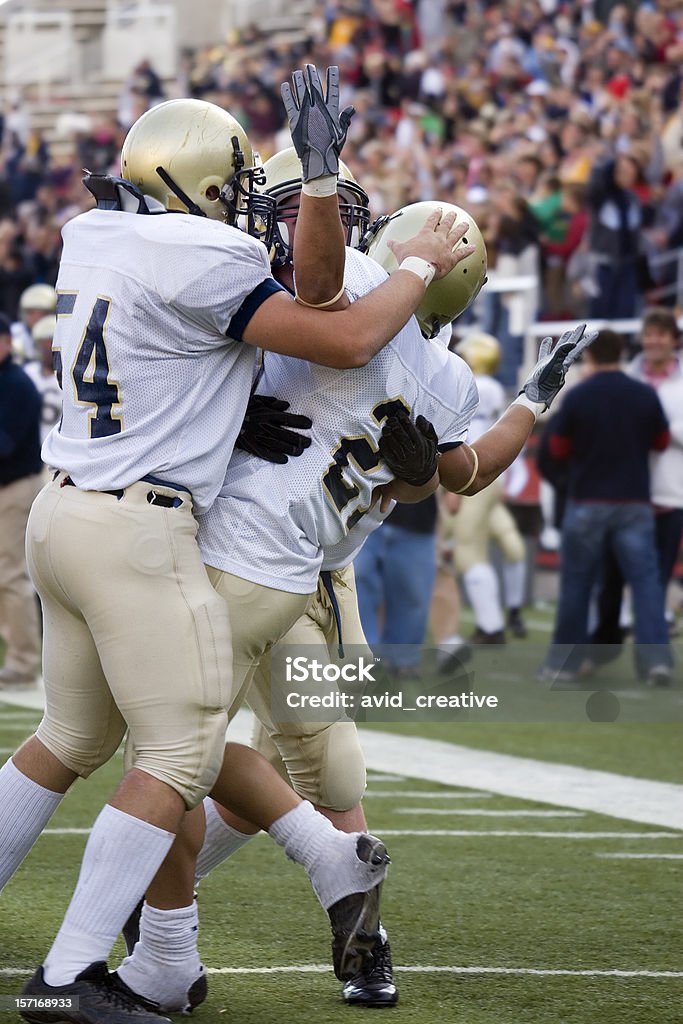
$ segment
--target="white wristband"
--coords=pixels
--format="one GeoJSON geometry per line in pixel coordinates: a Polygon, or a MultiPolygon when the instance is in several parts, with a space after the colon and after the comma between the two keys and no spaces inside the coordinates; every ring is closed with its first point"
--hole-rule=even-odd
{"type": "Polygon", "coordinates": [[[510,404],[520,405],[532,412],[536,421],[542,413],[546,411],[546,407],[545,403],[535,402],[531,401],[523,392],[510,404]]]}
{"type": "Polygon", "coordinates": [[[309,196],[320,198],[336,195],[337,191],[337,175],[328,175],[323,177],[318,178],[302,183],[302,192],[309,196]]]}
{"type": "Polygon", "coordinates": [[[403,270],[407,270],[419,277],[423,282],[427,288],[435,276],[436,271],[436,267],[431,263],[426,260],[416,256],[408,256],[403,259],[398,269],[403,270]]]}

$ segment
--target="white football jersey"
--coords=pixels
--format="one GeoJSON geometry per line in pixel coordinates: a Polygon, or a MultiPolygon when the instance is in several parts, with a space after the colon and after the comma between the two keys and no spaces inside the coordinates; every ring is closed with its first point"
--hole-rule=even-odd
{"type": "MultiPolygon", "coordinates": [[[[312,445],[300,456],[283,465],[270,464],[241,452],[234,452],[221,493],[208,514],[201,517],[198,539],[206,563],[267,586],[305,594],[315,589],[323,549],[339,544],[371,508],[373,488],[391,481],[392,474],[379,455],[378,444],[385,419],[401,407],[432,422],[443,448],[463,442],[478,399],[474,378],[466,364],[442,346],[425,341],[413,317],[397,336],[365,367],[343,371],[266,352],[258,392],[289,401],[292,411],[312,418],[312,445]]],[[[386,280],[386,273],[374,261],[352,249],[347,249],[345,277],[347,292],[353,301],[386,280]]]]}
{"type": "Polygon", "coordinates": [[[59,422],[62,409],[62,392],[54,373],[44,374],[41,364],[37,361],[33,361],[26,364],[23,368],[34,384],[39,392],[42,400],[41,411],[41,443],[45,441],[48,434],[59,422]]]}
{"type": "Polygon", "coordinates": [[[87,490],[118,490],[148,475],[192,491],[195,511],[205,510],[218,493],[249,396],[256,349],[228,336],[232,319],[246,298],[260,286],[265,298],[270,284],[275,291],[265,247],[249,236],[222,223],[184,214],[141,215],[119,211],[91,210],[64,225],[64,248],[58,278],[57,324],[53,348],[61,354],[64,401],[62,422],[49,435],[43,447],[43,461],[70,474],[77,486],[87,490]]]}

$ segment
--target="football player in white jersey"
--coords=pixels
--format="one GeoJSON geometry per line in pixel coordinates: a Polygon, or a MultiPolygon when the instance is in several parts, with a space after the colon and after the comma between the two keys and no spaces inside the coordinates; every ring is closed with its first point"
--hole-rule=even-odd
{"type": "MultiPolygon", "coordinates": [[[[474,614],[476,629],[471,641],[477,644],[505,643],[505,620],[497,576],[489,558],[489,543],[494,542],[502,552],[505,605],[509,609],[507,624],[517,635],[526,636],[521,616],[526,576],[526,561],[524,541],[509,510],[503,500],[503,478],[499,479],[476,495],[462,498],[457,514],[442,519],[442,536],[444,540],[453,539],[455,543],[454,561],[456,570],[462,578],[474,614]]],[[[501,350],[497,338],[475,329],[466,333],[455,350],[468,364],[475,375],[480,400],[477,412],[472,421],[468,440],[472,444],[498,420],[506,405],[503,387],[492,375],[500,362],[501,350]]]]}
{"type": "MultiPolygon", "coordinates": [[[[397,473],[385,462],[390,450],[381,441],[382,425],[390,416],[399,435],[408,413],[418,410],[433,421],[443,450],[444,482],[454,490],[475,491],[496,477],[520,450],[539,412],[560,388],[569,356],[580,348],[581,330],[565,340],[552,360],[546,351],[528,384],[533,398],[523,397],[477,451],[462,445],[478,398],[467,364],[441,346],[425,342],[413,321],[364,369],[334,373],[307,362],[265,354],[258,390],[290,400],[313,421],[313,444],[288,467],[264,463],[238,451],[233,455],[220,496],[200,521],[199,542],[215,586],[242,615],[232,617],[240,636],[234,638],[235,673],[249,689],[249,700],[277,746],[296,789],[343,827],[365,827],[360,801],[365,781],[363,760],[353,724],[342,717],[334,723],[273,722],[271,681],[267,672],[253,673],[295,608],[297,594],[304,610],[323,565],[331,570],[345,568],[366,535],[388,513],[372,509],[377,488],[391,484],[397,473]],[[452,458],[465,447],[464,457],[452,458]]],[[[119,971],[131,988],[164,1003],[185,965],[166,950],[143,914],[143,938],[119,971]]],[[[246,822],[234,818],[227,826],[208,802],[209,827],[198,870],[201,875],[248,839],[246,822]]],[[[346,295],[355,301],[386,276],[380,265],[349,249],[344,280],[346,295]]],[[[420,322],[429,337],[464,307],[453,304],[454,282],[450,282],[450,303],[444,300],[445,288],[437,289],[432,309],[426,295],[420,322]]],[[[179,866],[191,850],[176,845],[163,870],[169,874],[164,905],[168,908],[176,877],[189,874],[179,866]]],[[[392,979],[370,993],[349,992],[349,1001],[386,1006],[396,1000],[392,979]]],[[[471,278],[458,282],[467,297],[473,297],[485,275],[485,254],[481,248],[470,263],[471,278]]],[[[279,199],[291,207],[278,215],[293,227],[300,184],[294,172],[292,196],[279,189],[279,199]]],[[[436,450],[410,482],[416,487],[434,488],[436,450]]],[[[289,257],[280,268],[279,279],[294,287],[289,257]]],[[[185,950],[190,979],[198,964],[197,954],[185,950]]],[[[405,212],[406,221],[425,218],[423,209],[405,212]]],[[[317,642],[328,643],[329,629],[319,627],[317,642]]],[[[352,588],[351,572],[339,583],[352,588]]]]}
{"type": "Polygon", "coordinates": [[[62,406],[62,392],[54,370],[52,344],[57,321],[55,314],[50,314],[37,321],[32,330],[32,336],[37,358],[25,364],[25,370],[32,379],[42,398],[41,417],[41,442],[45,441],[47,436],[60,419],[62,406]]]}
{"type": "MultiPolygon", "coordinates": [[[[92,829],[77,888],[52,949],[25,989],[30,996],[80,996],[80,1010],[64,1012],[63,1019],[82,1022],[159,1021],[111,983],[105,961],[119,931],[166,855],[185,813],[209,793],[221,764],[231,687],[231,649],[227,608],[208,581],[196,541],[196,514],[205,511],[219,490],[249,397],[256,345],[342,366],[364,365],[394,335],[423,297],[426,276],[446,274],[469,250],[452,251],[462,235],[451,216],[430,219],[414,241],[396,251],[412,260],[398,276],[354,307],[331,314],[316,293],[315,267],[302,262],[299,302],[274,283],[263,244],[231,226],[242,214],[255,224],[258,213],[253,195],[254,161],[247,136],[228,112],[203,101],[173,100],[148,110],[128,132],[121,157],[125,181],[113,187],[122,209],[94,209],[66,224],[59,276],[55,347],[61,355],[64,396],[63,419],[45,442],[43,458],[58,471],[34,503],[26,539],[29,567],[44,608],[44,671],[47,709],[39,729],[0,770],[0,888],[10,879],[76,777],[87,776],[114,753],[127,727],[133,740],[135,761],[92,829]]],[[[337,160],[348,127],[348,112],[338,112],[338,83],[331,76],[325,99],[314,69],[297,77],[297,138],[307,154],[307,190],[300,223],[304,249],[331,269],[343,267],[344,249],[336,195],[337,160]],[[313,122],[319,151],[308,133],[313,122]]],[[[377,873],[353,851],[346,882],[332,888],[330,903],[377,884],[377,873]]],[[[286,828],[279,840],[300,861],[306,856],[294,850],[286,828]]],[[[41,1019],[24,1009],[25,1020],[41,1019]]]]}

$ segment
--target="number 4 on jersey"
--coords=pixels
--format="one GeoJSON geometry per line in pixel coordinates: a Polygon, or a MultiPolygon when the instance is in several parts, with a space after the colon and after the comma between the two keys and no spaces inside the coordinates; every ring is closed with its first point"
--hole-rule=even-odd
{"type": "Polygon", "coordinates": [[[105,338],[105,330],[112,300],[99,296],[94,306],[72,369],[72,377],[79,403],[95,406],[96,412],[90,414],[90,437],[95,438],[102,438],[120,433],[122,429],[122,418],[112,415],[112,407],[121,405],[119,384],[110,380],[110,371],[105,338]]]}

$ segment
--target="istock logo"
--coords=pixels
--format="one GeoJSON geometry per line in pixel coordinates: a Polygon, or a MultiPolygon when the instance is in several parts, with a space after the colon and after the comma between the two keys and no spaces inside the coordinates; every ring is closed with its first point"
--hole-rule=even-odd
{"type": "Polygon", "coordinates": [[[285,677],[287,682],[301,683],[310,681],[336,683],[340,681],[356,683],[361,682],[376,682],[373,672],[376,667],[375,662],[368,662],[362,655],[357,662],[350,662],[343,665],[324,663],[304,656],[292,657],[287,656],[285,660],[285,677]]]}

